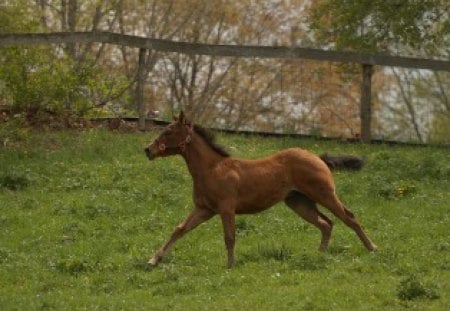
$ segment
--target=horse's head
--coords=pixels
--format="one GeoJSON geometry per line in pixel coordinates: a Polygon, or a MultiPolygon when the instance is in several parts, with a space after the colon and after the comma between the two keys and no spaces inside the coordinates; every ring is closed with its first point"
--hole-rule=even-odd
{"type": "Polygon", "coordinates": [[[188,145],[192,138],[193,128],[193,124],[185,118],[184,113],[180,111],[179,117],[174,117],[172,123],[165,127],[159,136],[151,143],[145,148],[145,152],[148,158],[152,160],[157,157],[161,157],[173,155],[182,153],[185,150],[187,143],[188,145]]]}

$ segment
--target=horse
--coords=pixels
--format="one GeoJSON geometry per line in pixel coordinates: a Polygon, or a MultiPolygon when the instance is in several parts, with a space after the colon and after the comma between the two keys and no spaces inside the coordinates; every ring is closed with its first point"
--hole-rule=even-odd
{"type": "Polygon", "coordinates": [[[220,216],[223,227],[224,239],[227,252],[227,267],[232,268],[235,263],[234,249],[235,245],[235,216],[239,214],[251,214],[263,211],[282,201],[299,216],[319,229],[321,233],[320,251],[327,250],[333,226],[333,222],[316,207],[318,203],[329,210],[356,233],[368,251],[374,251],[377,247],[369,238],[351,211],[345,207],[336,194],[334,183],[330,169],[348,166],[354,169],[361,168],[362,158],[347,156],[341,158],[324,155],[322,159],[309,151],[298,148],[292,148],[281,151],[265,158],[249,160],[232,157],[224,148],[216,143],[211,133],[189,121],[181,110],[178,117],[174,116],[172,122],[162,130],[161,134],[143,150],[149,160],[175,155],[182,155],[193,178],[193,197],[194,207],[190,214],[177,226],[166,243],[148,260],[147,269],[153,269],[168,252],[177,240],[187,233],[216,215],[220,216]]]}

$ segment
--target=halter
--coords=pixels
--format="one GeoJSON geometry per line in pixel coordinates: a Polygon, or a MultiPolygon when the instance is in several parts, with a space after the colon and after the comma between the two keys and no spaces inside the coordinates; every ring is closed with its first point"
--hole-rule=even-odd
{"type": "Polygon", "coordinates": [[[187,146],[192,140],[192,137],[190,132],[189,132],[186,137],[184,141],[180,142],[178,146],[179,147],[181,152],[184,153],[187,146]]]}
{"type": "MultiPolygon", "coordinates": [[[[192,141],[192,136],[193,128],[190,124],[188,128],[188,133],[183,141],[180,142],[177,147],[179,148],[181,153],[184,153],[188,144],[192,141]]],[[[166,149],[167,148],[165,144],[159,141],[159,139],[156,139],[156,143],[158,147],[159,150],[163,153],[166,149]]]]}

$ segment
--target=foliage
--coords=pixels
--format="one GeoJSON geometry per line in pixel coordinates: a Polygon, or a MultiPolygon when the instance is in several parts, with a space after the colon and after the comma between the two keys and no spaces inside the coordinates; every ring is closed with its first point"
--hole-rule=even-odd
{"type": "MultiPolygon", "coordinates": [[[[261,130],[298,131],[304,123],[324,123],[322,133],[334,135],[353,135],[358,122],[354,112],[359,84],[347,81],[348,88],[344,91],[339,87],[342,78],[326,65],[310,64],[306,62],[282,62],[260,59],[238,59],[159,53],[149,50],[146,55],[145,68],[148,83],[145,90],[147,110],[161,110],[165,116],[175,109],[183,108],[200,122],[219,122],[230,128],[254,127],[261,130]],[[332,89],[327,91],[323,89],[323,77],[328,77],[332,89]],[[329,109],[330,99],[338,101],[336,108],[329,109]],[[326,129],[336,126],[344,128],[335,131],[326,129]],[[293,120],[287,124],[282,120],[293,116],[293,120]]],[[[178,1],[154,1],[131,3],[124,1],[115,1],[82,3],[74,0],[54,1],[23,1],[11,7],[23,10],[35,27],[24,31],[70,31],[91,29],[129,33],[139,33],[148,37],[215,44],[254,44],[277,45],[299,44],[307,41],[303,18],[299,17],[305,9],[305,1],[217,1],[213,2],[202,0],[178,1]]],[[[14,50],[17,66],[5,66],[10,70],[3,75],[9,87],[3,91],[14,103],[20,99],[20,107],[35,106],[62,110],[71,108],[80,113],[93,106],[120,114],[134,109],[134,81],[136,76],[137,54],[136,49],[108,45],[78,44],[68,44],[63,46],[42,48],[43,52],[28,60],[15,55],[23,49],[14,50]],[[50,59],[54,59],[59,64],[45,68],[50,59]],[[22,77],[26,73],[27,82],[22,77]]],[[[35,49],[26,49],[30,54],[35,49]]]]}
{"type": "Polygon", "coordinates": [[[2,51],[2,62],[7,65],[2,67],[0,74],[0,78],[5,84],[6,89],[4,91],[11,94],[11,98],[13,105],[15,111],[31,111],[35,113],[40,110],[57,112],[72,106],[75,111],[84,104],[81,96],[75,96],[80,94],[76,94],[77,87],[86,84],[86,77],[90,75],[86,69],[80,76],[73,73],[73,66],[70,59],[54,59],[51,49],[47,47],[27,49],[13,47],[2,51]]]}
{"type": "MultiPolygon", "coordinates": [[[[166,0],[135,1],[19,0],[6,2],[0,9],[0,32],[107,31],[126,34],[137,34],[152,38],[214,44],[233,44],[338,48],[362,51],[447,57],[449,19],[446,1],[380,1],[293,0],[283,1],[166,0]]],[[[358,137],[360,124],[359,108],[360,92],[360,67],[346,64],[338,65],[322,62],[300,60],[218,57],[157,52],[147,49],[144,64],[144,105],[147,112],[159,111],[161,116],[170,116],[175,110],[184,109],[200,123],[219,125],[225,128],[283,132],[319,133],[324,136],[343,137],[358,137]]],[[[138,58],[138,48],[92,43],[71,43],[60,45],[0,49],[0,105],[9,104],[44,123],[51,118],[45,115],[66,114],[68,110],[77,115],[137,115],[135,92],[138,58]]],[[[397,139],[411,139],[426,142],[433,140],[445,141],[448,125],[439,115],[448,113],[448,79],[426,74],[421,87],[414,75],[394,80],[386,70],[376,70],[373,86],[373,127],[379,130],[376,136],[397,139]]]]}
{"type": "Polygon", "coordinates": [[[0,175],[0,188],[5,188],[11,190],[21,190],[25,188],[29,185],[30,181],[29,180],[26,176],[16,172],[5,172],[0,175]]]}
{"type": "Polygon", "coordinates": [[[28,49],[13,47],[1,51],[0,58],[4,65],[0,69],[0,80],[4,82],[4,87],[1,91],[11,99],[13,111],[22,112],[35,116],[39,112],[43,112],[57,114],[66,111],[75,114],[84,114],[97,104],[103,104],[104,97],[116,97],[126,83],[121,77],[117,77],[115,81],[107,76],[97,67],[86,60],[82,63],[78,63],[69,57],[55,57],[54,50],[49,47],[26,48],[28,49]]]}
{"type": "Polygon", "coordinates": [[[366,157],[368,163],[361,172],[334,172],[338,193],[380,248],[376,253],[367,253],[353,232],[322,208],[335,223],[329,253],[317,252],[321,233],[281,204],[261,214],[237,217],[237,266],[229,271],[225,267],[225,251],[220,220],[215,217],[180,240],[158,267],[149,273],[144,269],[148,258],[169,236],[174,227],[186,216],[192,207],[191,179],[182,159],[175,157],[148,162],[142,149],[157,133],[117,134],[98,129],[83,131],[31,131],[13,144],[0,146],[0,170],[3,179],[15,179],[16,190],[0,186],[0,310],[70,309],[233,310],[392,310],[410,308],[414,310],[446,310],[449,304],[450,248],[448,241],[450,168],[447,148],[347,144],[309,139],[271,138],[219,135],[218,139],[238,157],[255,158],[270,155],[280,149],[300,146],[316,153],[357,154],[366,157]],[[395,186],[414,185],[414,191],[394,199],[379,194],[386,184],[395,186]]]}
{"type": "Polygon", "coordinates": [[[420,298],[437,299],[440,297],[436,290],[432,285],[426,284],[415,275],[411,275],[401,281],[398,290],[397,295],[399,299],[404,300],[411,300],[420,298]]]}
{"type": "MultiPolygon", "coordinates": [[[[398,0],[394,1],[374,0],[354,1],[323,0],[311,2],[308,21],[311,28],[311,33],[320,45],[340,50],[348,50],[369,53],[379,53],[395,55],[448,59],[450,40],[450,7],[448,1],[431,0],[423,1],[398,0]]],[[[374,88],[372,92],[376,101],[374,107],[374,120],[393,140],[416,140],[420,142],[436,141],[445,142],[444,137],[449,128],[448,124],[440,121],[449,113],[448,94],[448,73],[428,72],[404,69],[392,69],[392,75],[387,69],[377,73],[383,81],[381,88],[374,88]]]]}
{"type": "Polygon", "coordinates": [[[430,136],[430,141],[433,142],[440,142],[445,144],[449,144],[450,142],[450,110],[448,113],[444,114],[444,113],[436,115],[433,121],[430,136]]]}
{"type": "Polygon", "coordinates": [[[338,49],[349,49],[368,52],[396,52],[400,47],[401,51],[411,49],[417,53],[421,51],[427,55],[438,55],[442,53],[444,57],[448,53],[445,49],[450,39],[449,35],[450,25],[448,2],[431,0],[423,1],[398,0],[394,1],[373,0],[355,1],[322,0],[314,3],[310,16],[311,26],[318,38],[327,43],[335,44],[338,49]]]}
{"type": "Polygon", "coordinates": [[[2,3],[0,7],[0,33],[17,32],[24,32],[38,29],[38,24],[37,20],[33,18],[33,16],[28,14],[27,4],[28,0],[17,0],[12,3],[2,3]]]}
{"type": "MultiPolygon", "coordinates": [[[[95,65],[93,57],[87,55],[80,59],[71,55],[60,48],[49,46],[39,46],[37,47],[17,47],[1,48],[0,53],[0,94],[8,100],[2,104],[9,104],[14,112],[24,112],[26,118],[32,118],[39,119],[39,113],[59,114],[65,111],[82,115],[97,105],[104,105],[105,100],[119,97],[128,83],[122,76],[111,77],[102,69],[95,65]]],[[[30,7],[26,5],[26,1],[20,1],[1,7],[0,14],[7,16],[0,24],[0,32],[31,32],[40,31],[42,27],[33,14],[30,7]]]]}

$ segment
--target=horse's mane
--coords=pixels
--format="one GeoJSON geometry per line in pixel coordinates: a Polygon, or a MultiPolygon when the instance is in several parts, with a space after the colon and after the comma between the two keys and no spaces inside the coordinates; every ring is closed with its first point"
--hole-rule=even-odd
{"type": "Polygon", "coordinates": [[[230,157],[230,153],[229,152],[225,150],[223,146],[219,145],[215,142],[215,138],[214,134],[210,131],[200,126],[195,124],[194,126],[194,130],[213,150],[219,154],[224,157],[230,157]]]}

